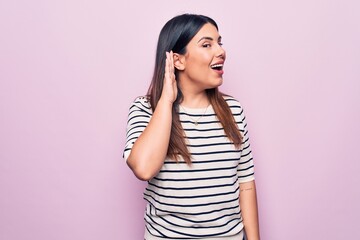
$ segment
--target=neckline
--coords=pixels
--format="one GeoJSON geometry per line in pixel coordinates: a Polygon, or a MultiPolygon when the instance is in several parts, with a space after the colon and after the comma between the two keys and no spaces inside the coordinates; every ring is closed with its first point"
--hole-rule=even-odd
{"type": "Polygon", "coordinates": [[[208,107],[198,108],[194,108],[184,107],[184,106],[180,104],[179,107],[180,112],[185,113],[193,113],[202,114],[206,111],[205,115],[206,114],[210,113],[208,112],[213,112],[213,108],[211,104],[210,103],[208,107]]]}

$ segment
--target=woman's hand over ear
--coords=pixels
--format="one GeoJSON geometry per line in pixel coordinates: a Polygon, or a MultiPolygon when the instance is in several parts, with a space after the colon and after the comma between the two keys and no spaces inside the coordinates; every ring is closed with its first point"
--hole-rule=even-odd
{"type": "Polygon", "coordinates": [[[177,87],[177,83],[175,77],[174,69],[174,65],[173,52],[171,51],[170,53],[166,52],[165,72],[164,79],[164,83],[161,97],[163,101],[167,101],[172,104],[175,100],[176,100],[178,91],[177,87]]]}

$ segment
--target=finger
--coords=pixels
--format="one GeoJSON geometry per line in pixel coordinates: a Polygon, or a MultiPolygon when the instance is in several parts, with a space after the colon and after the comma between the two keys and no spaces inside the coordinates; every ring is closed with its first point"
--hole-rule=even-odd
{"type": "Polygon", "coordinates": [[[171,73],[171,54],[172,53],[168,52],[168,57],[167,55],[168,63],[168,69],[170,75],[171,73]]]}
{"type": "Polygon", "coordinates": [[[171,75],[172,71],[172,51],[170,51],[169,56],[169,75],[171,75]]]}
{"type": "Polygon", "coordinates": [[[168,51],[167,54],[166,65],[165,74],[165,78],[169,80],[173,79],[172,78],[172,69],[171,65],[172,67],[171,60],[171,55],[168,51]]]}
{"type": "Polygon", "coordinates": [[[171,62],[171,73],[174,73],[174,55],[173,51],[170,52],[171,62]]]}
{"type": "Polygon", "coordinates": [[[169,61],[170,60],[166,59],[165,69],[164,78],[167,79],[169,78],[169,61]]]}
{"type": "Polygon", "coordinates": [[[166,54],[165,69],[164,68],[165,72],[165,77],[167,77],[169,70],[169,54],[167,51],[166,54]]]}
{"type": "Polygon", "coordinates": [[[173,51],[171,51],[171,59],[172,57],[171,66],[172,70],[171,71],[171,75],[173,80],[176,81],[175,70],[174,55],[173,51]]]}

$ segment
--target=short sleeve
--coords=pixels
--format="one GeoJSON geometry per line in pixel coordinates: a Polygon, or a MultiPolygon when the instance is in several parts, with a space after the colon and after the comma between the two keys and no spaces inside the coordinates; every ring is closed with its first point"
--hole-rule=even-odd
{"type": "Polygon", "coordinates": [[[241,150],[241,155],[238,164],[237,172],[238,174],[238,183],[242,183],[251,181],[255,179],[254,172],[254,165],[252,152],[250,144],[249,133],[247,128],[247,124],[245,115],[244,110],[240,104],[237,100],[229,97],[226,101],[227,101],[233,114],[238,127],[243,139],[240,150],[241,150]]]}
{"type": "Polygon", "coordinates": [[[152,112],[149,101],[146,97],[137,97],[131,105],[129,109],[126,132],[126,142],[123,154],[123,157],[126,161],[129,156],[132,148],[134,144],[138,138],[146,128],[152,116],[152,112]]]}

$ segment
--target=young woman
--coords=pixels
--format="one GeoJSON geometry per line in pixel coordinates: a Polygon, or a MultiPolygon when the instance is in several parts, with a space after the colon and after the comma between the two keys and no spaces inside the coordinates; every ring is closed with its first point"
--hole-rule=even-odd
{"type": "Polygon", "coordinates": [[[223,68],[226,57],[216,23],[211,18],[200,15],[186,14],[175,17],[167,22],[161,31],[158,41],[154,74],[147,95],[136,99],[130,108],[127,130],[127,141],[123,156],[138,179],[149,181],[143,196],[147,202],[145,217],[146,226],[145,233],[145,240],[170,239],[242,240],[246,234],[248,240],[259,240],[259,234],[257,205],[253,162],[243,109],[237,100],[220,92],[218,88],[223,82],[223,68]]]}

